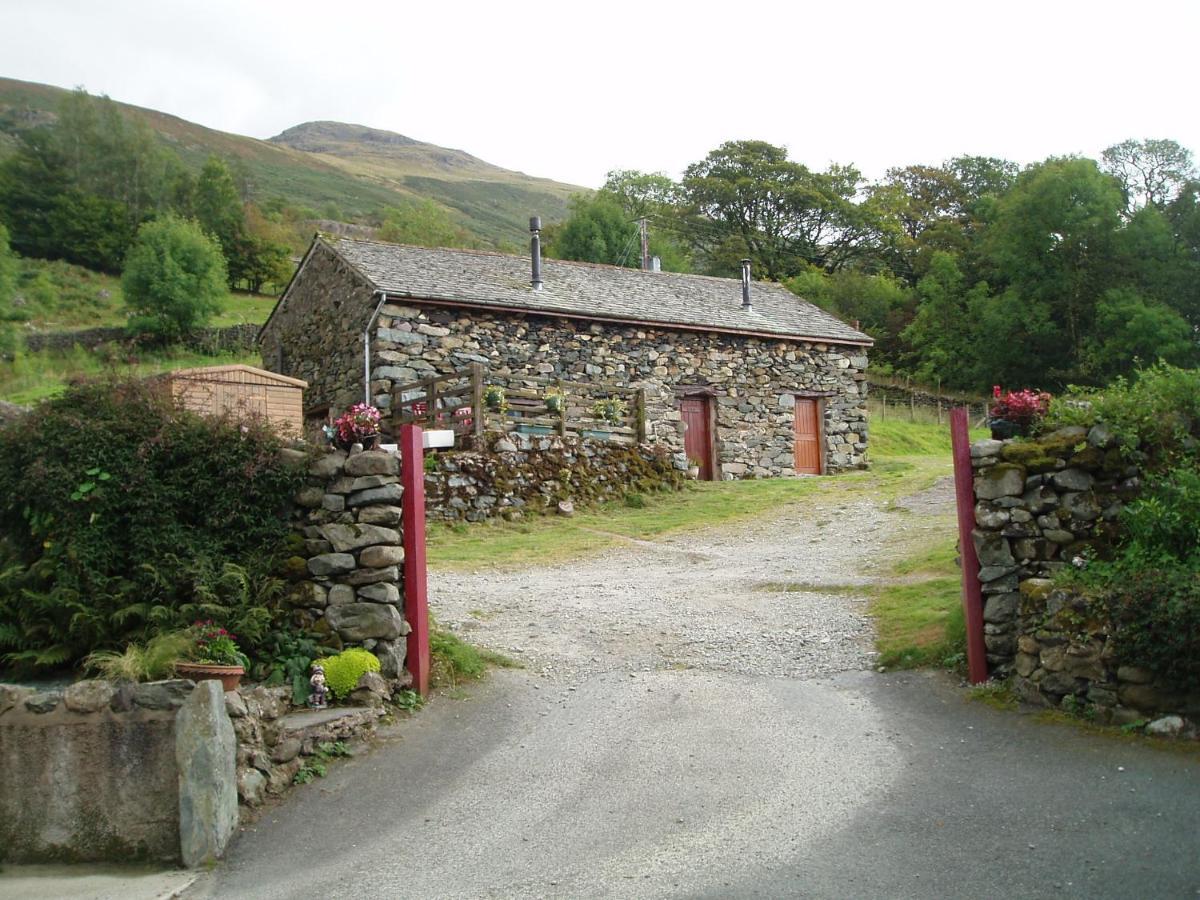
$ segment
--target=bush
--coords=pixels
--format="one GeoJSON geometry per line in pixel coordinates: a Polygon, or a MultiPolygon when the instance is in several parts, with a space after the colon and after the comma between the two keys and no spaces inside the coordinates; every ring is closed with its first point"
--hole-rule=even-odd
{"type": "Polygon", "coordinates": [[[1099,614],[1108,622],[1118,661],[1147,669],[1169,684],[1184,688],[1200,687],[1200,419],[1200,371],[1176,368],[1162,362],[1139,372],[1133,380],[1118,378],[1108,389],[1074,390],[1053,403],[1048,419],[1055,425],[1104,423],[1118,437],[1123,455],[1140,466],[1148,476],[1142,494],[1121,512],[1119,541],[1110,559],[1091,562],[1086,570],[1068,577],[1093,597],[1099,614]]]}
{"type": "Polygon", "coordinates": [[[289,533],[290,502],[304,474],[283,464],[279,440],[262,422],[203,418],[176,408],[164,392],[145,382],[111,381],[73,384],[61,397],[44,402],[0,433],[0,663],[50,667],[76,662],[95,649],[117,649],[207,618],[231,629],[252,653],[271,625],[283,584],[274,576],[275,561],[289,533]]]}
{"type": "Polygon", "coordinates": [[[1168,684],[1187,690],[1200,689],[1200,573],[1195,566],[1200,560],[1199,554],[1191,565],[1161,565],[1150,568],[1117,567],[1109,574],[1120,576],[1098,592],[1097,598],[1111,623],[1116,658],[1119,662],[1147,669],[1168,684]]]}
{"type": "Polygon", "coordinates": [[[316,664],[323,666],[327,685],[330,691],[339,699],[344,699],[356,688],[361,677],[368,672],[378,672],[380,668],[380,661],[374,654],[362,648],[351,648],[336,655],[317,660],[316,664]]]}
{"type": "Polygon", "coordinates": [[[219,245],[202,231],[196,223],[169,215],[143,224],[126,260],[122,278],[122,288],[126,303],[130,310],[130,328],[136,333],[150,333],[164,340],[174,340],[203,325],[220,311],[222,298],[226,295],[226,265],[219,245]]]}
{"type": "Polygon", "coordinates": [[[1185,458],[1195,458],[1200,437],[1200,370],[1178,368],[1161,362],[1139,372],[1134,379],[1119,377],[1109,386],[1101,389],[1072,387],[1066,394],[1053,400],[1045,424],[1046,428],[1074,425],[1091,426],[1102,421],[1116,435],[1127,458],[1153,468],[1166,468],[1185,458]]]}
{"type": "Polygon", "coordinates": [[[1200,687],[1200,473],[1188,465],[1151,478],[1143,495],[1121,512],[1122,538],[1113,560],[1094,562],[1077,577],[1099,605],[1112,630],[1114,646],[1119,662],[1146,668],[1170,684],[1188,688],[1200,687]]]}

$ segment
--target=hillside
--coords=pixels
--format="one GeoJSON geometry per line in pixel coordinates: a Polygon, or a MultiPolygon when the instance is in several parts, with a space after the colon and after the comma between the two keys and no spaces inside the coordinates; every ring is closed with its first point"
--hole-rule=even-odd
{"type": "Polygon", "coordinates": [[[301,124],[271,138],[269,142],[296,150],[355,175],[405,192],[429,198],[461,214],[467,227],[480,235],[520,244],[530,215],[539,214],[549,223],[566,218],[568,197],[585,189],[497,167],[465,152],[425,143],[396,133],[354,124],[321,121],[301,124]]]}
{"type": "MultiPolygon", "coordinates": [[[[411,198],[428,198],[447,208],[464,227],[485,241],[498,245],[521,243],[531,214],[540,214],[547,223],[565,218],[567,196],[584,189],[496,167],[468,154],[362,126],[325,122],[300,124],[267,141],[217,131],[159,111],[119,103],[127,114],[140,118],[190,166],[198,170],[210,153],[238,163],[248,176],[256,201],[279,197],[328,217],[335,209],[341,219],[357,222],[411,198]]],[[[51,120],[66,90],[56,87],[0,77],[0,157],[14,145],[12,135],[51,120]]]]}

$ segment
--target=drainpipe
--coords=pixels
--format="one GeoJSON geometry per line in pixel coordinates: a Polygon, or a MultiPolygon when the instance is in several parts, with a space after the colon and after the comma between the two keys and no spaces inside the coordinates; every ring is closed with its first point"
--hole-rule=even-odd
{"type": "Polygon", "coordinates": [[[381,312],[382,307],[386,301],[387,297],[386,292],[376,290],[375,295],[380,298],[363,334],[364,348],[364,393],[366,405],[372,405],[372,399],[370,391],[371,368],[370,357],[371,332],[381,312]]]}

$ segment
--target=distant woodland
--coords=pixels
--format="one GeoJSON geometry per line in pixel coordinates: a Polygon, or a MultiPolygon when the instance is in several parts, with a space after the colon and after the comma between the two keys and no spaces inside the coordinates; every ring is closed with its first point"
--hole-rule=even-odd
{"type": "Polygon", "coordinates": [[[575,198],[570,219],[548,231],[550,251],[562,258],[637,266],[641,263],[637,219],[648,219],[651,250],[667,269],[734,276],[741,258],[751,258],[755,277],[775,280],[849,321],[856,321],[877,340],[871,366],[949,388],[983,391],[996,384],[1057,389],[1069,383],[1097,384],[1159,360],[1192,367],[1200,355],[1200,184],[1190,151],[1171,140],[1128,140],[1107,149],[1100,160],[1055,157],[1023,168],[1003,159],[974,156],[892,168],[880,182],[868,183],[851,164],[815,171],[789,159],[784,148],[759,141],[729,141],[686,169],[679,182],[659,173],[614,170],[598,193],[575,198]]]}
{"type": "MultiPolygon", "coordinates": [[[[1191,152],[1172,140],[1128,140],[1106,149],[1100,159],[1052,158],[1023,167],[1000,158],[969,156],[893,168],[878,182],[868,182],[854,166],[834,164],[819,172],[790,159],[784,148],[750,140],[725,143],[685,169],[682,178],[629,170],[612,171],[601,190],[574,195],[566,219],[546,227],[547,253],[558,258],[640,266],[639,220],[646,219],[651,250],[665,269],[736,277],[742,257],[751,259],[755,278],[776,280],[874,336],[872,368],[957,390],[983,391],[995,384],[1057,389],[1067,384],[1100,384],[1160,359],[1185,367],[1200,363],[1200,184],[1191,152]]],[[[313,229],[331,217],[386,240],[435,246],[519,248],[525,236],[499,243],[468,217],[431,198],[399,195],[364,212],[363,197],[317,210],[279,192],[264,194],[241,158],[210,153],[201,164],[119,104],[78,91],[64,95],[55,114],[29,127],[0,129],[0,229],[6,229],[12,254],[73,263],[101,272],[120,273],[142,225],[163,217],[195,223],[220,251],[227,286],[255,292],[280,290],[313,229]]],[[[0,331],[6,316],[5,264],[0,258],[0,331]]],[[[302,154],[252,142],[280,158],[302,160],[302,154]]]]}

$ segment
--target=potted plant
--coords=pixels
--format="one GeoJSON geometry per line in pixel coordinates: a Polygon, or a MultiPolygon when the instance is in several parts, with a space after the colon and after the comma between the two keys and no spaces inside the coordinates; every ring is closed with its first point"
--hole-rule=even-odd
{"type": "Polygon", "coordinates": [[[177,675],[195,680],[218,679],[222,682],[225,691],[235,690],[249,665],[249,660],[237,645],[235,636],[224,628],[216,625],[210,620],[196,622],[191,628],[193,661],[179,662],[175,666],[177,675]]]}
{"type": "Polygon", "coordinates": [[[688,475],[693,480],[698,480],[700,475],[701,467],[701,460],[691,456],[688,456],[688,475]]]}
{"type": "Polygon", "coordinates": [[[595,402],[591,410],[593,417],[614,424],[621,422],[627,414],[627,404],[619,398],[605,398],[595,402]]]}
{"type": "Polygon", "coordinates": [[[492,384],[485,387],[483,394],[484,402],[488,409],[502,413],[508,409],[505,389],[501,386],[492,384]]]}
{"type": "Polygon", "coordinates": [[[1047,412],[1051,395],[1045,392],[1028,389],[1004,392],[998,384],[993,389],[993,402],[989,410],[987,422],[992,434],[993,439],[1001,440],[1030,434],[1034,426],[1047,412]]]}
{"type": "Polygon", "coordinates": [[[354,404],[348,411],[334,421],[332,429],[327,431],[333,444],[340,449],[349,451],[354,444],[360,444],[365,450],[377,446],[379,440],[381,415],[378,409],[366,403],[354,404]]]}
{"type": "Polygon", "coordinates": [[[562,412],[565,407],[565,394],[561,389],[555,388],[551,388],[546,391],[544,401],[547,411],[551,413],[558,414],[562,412]]]}

